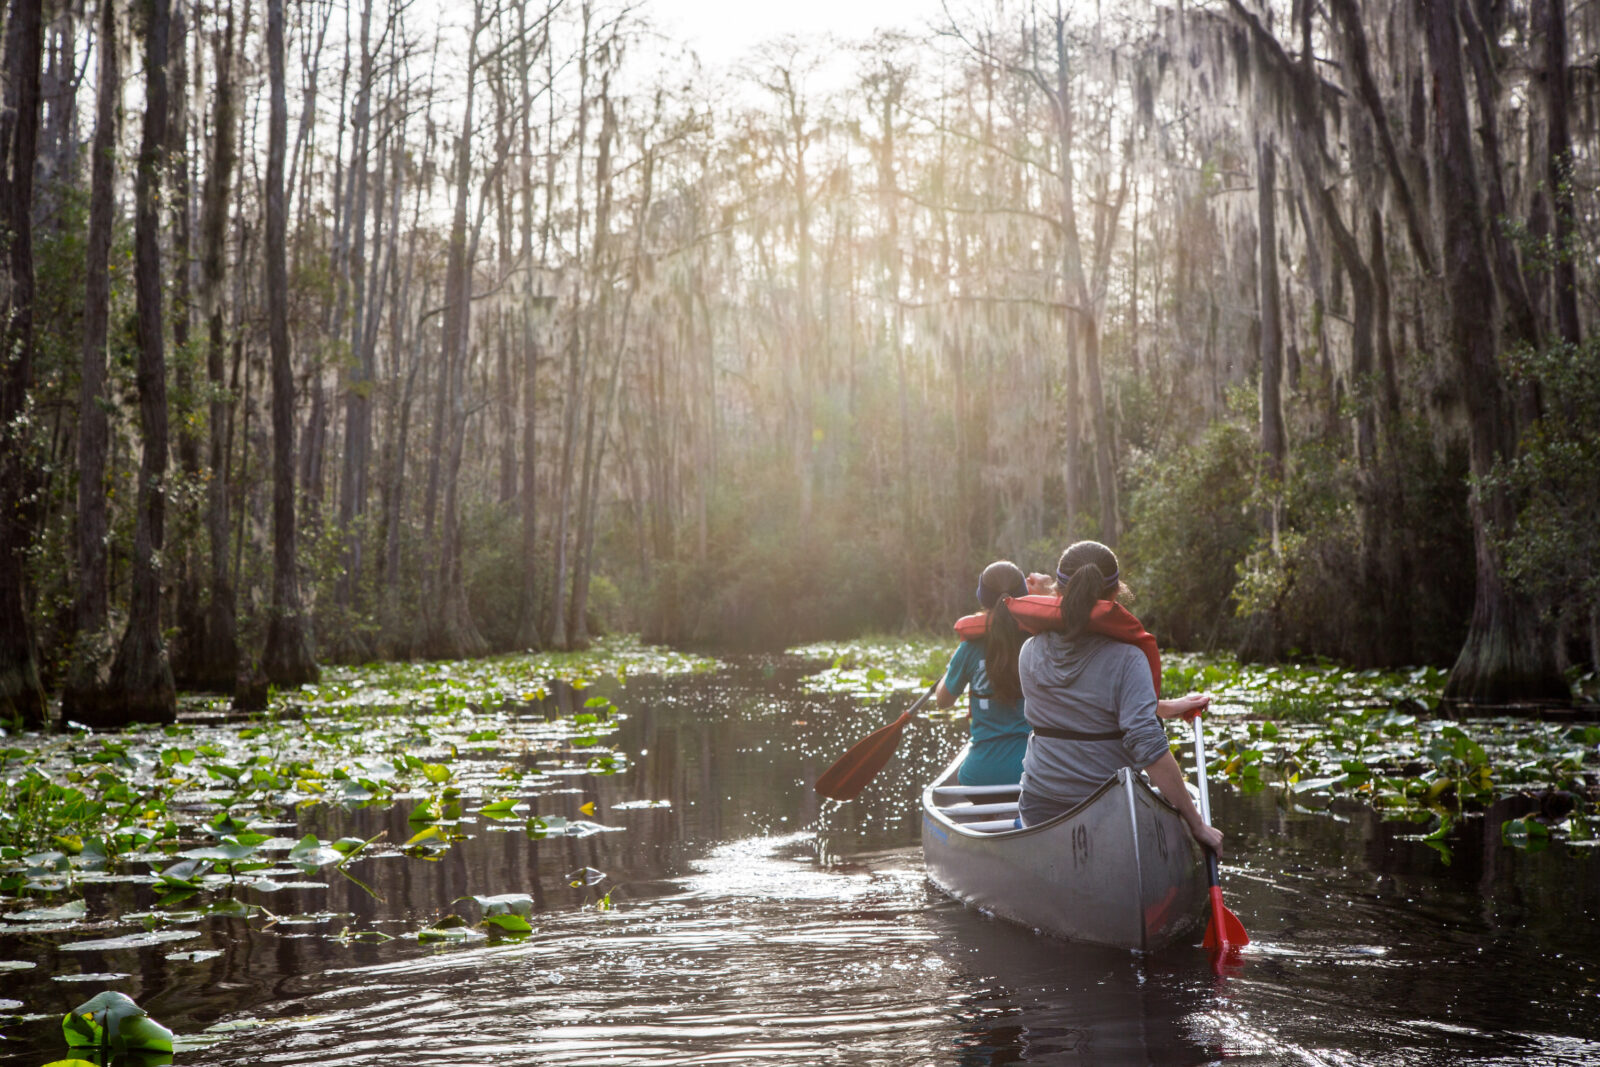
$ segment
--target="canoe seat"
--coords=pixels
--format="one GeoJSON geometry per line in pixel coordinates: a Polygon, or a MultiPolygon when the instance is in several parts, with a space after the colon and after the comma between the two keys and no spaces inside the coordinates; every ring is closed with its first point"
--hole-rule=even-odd
{"type": "Polygon", "coordinates": [[[1008,813],[1014,817],[1018,810],[1018,803],[1013,801],[1008,803],[941,805],[938,809],[941,813],[955,820],[981,816],[996,816],[1008,813]]]}
{"type": "Polygon", "coordinates": [[[964,786],[937,786],[932,790],[937,797],[960,797],[971,798],[1016,795],[1020,792],[1020,784],[1000,784],[998,785],[964,786]]]}
{"type": "Polygon", "coordinates": [[[1002,819],[959,824],[962,830],[973,831],[984,833],[995,833],[1017,829],[1013,819],[1002,819]]]}

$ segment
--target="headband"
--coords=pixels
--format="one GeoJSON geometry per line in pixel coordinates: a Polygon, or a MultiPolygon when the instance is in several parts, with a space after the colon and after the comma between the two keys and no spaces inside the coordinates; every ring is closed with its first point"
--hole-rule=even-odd
{"type": "MultiPolygon", "coordinates": [[[[976,597],[982,607],[987,609],[992,608],[1002,596],[1010,595],[989,590],[985,588],[981,576],[976,592],[976,597]],[[986,603],[985,592],[993,592],[992,598],[986,603]]],[[[1028,595],[1025,575],[1022,584],[1022,592],[1018,596],[1028,595]]],[[[1020,568],[1017,573],[1021,573],[1020,568]]]]}
{"type": "MultiPolygon", "coordinates": [[[[1057,580],[1064,589],[1070,583],[1077,573],[1081,573],[1081,571],[1090,564],[1086,564],[1073,572],[1071,576],[1063,574],[1059,569],[1056,573],[1057,580]]],[[[1114,570],[1111,575],[1104,580],[1104,589],[1109,590],[1115,588],[1119,582],[1119,570],[1114,570]]]]}

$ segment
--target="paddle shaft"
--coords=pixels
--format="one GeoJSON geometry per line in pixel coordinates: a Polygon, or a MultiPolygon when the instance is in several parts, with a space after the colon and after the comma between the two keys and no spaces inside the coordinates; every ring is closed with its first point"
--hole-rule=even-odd
{"type": "Polygon", "coordinates": [[[923,694],[904,714],[914,717],[926,702],[933,697],[942,681],[942,678],[934,681],[923,694]]]}
{"type": "MultiPolygon", "coordinates": [[[[1220,977],[1224,972],[1224,965],[1238,948],[1248,944],[1250,940],[1241,923],[1223,901],[1220,885],[1217,854],[1210,849],[1206,849],[1211,914],[1205,937],[1205,944],[1212,952],[1213,969],[1220,977]]],[[[1200,715],[1196,714],[1191,719],[1193,729],[1199,794],[1199,809],[1202,820],[1207,826],[1211,826],[1205,747],[1200,715]]]]}
{"type": "MultiPolygon", "coordinates": [[[[1196,772],[1198,782],[1199,802],[1199,809],[1202,820],[1207,826],[1212,825],[1209,801],[1206,754],[1200,715],[1195,715],[1191,720],[1195,750],[1196,772]]],[[[1220,886],[1216,853],[1206,848],[1209,884],[1213,889],[1220,886]]]]}
{"type": "Polygon", "coordinates": [[[816,780],[814,787],[818,793],[831,799],[844,801],[854,799],[890,758],[897,747],[904,728],[938,688],[939,682],[935,681],[922,696],[893,722],[875,731],[854,745],[816,780]]]}

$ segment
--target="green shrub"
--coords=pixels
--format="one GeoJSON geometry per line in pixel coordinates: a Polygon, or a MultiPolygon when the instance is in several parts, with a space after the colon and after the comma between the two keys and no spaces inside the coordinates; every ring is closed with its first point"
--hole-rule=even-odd
{"type": "Polygon", "coordinates": [[[1257,537],[1257,522],[1251,500],[1256,451],[1252,434],[1240,425],[1214,422],[1198,444],[1181,446],[1166,455],[1136,462],[1128,502],[1128,530],[1120,548],[1124,571],[1136,598],[1133,608],[1166,645],[1211,647],[1232,639],[1238,627],[1233,601],[1238,569],[1257,537]]]}

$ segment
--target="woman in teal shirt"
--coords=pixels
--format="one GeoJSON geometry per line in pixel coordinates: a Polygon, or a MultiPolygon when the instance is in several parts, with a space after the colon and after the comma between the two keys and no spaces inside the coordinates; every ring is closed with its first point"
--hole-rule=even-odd
{"type": "MultiPolygon", "coordinates": [[[[958,774],[962,785],[1014,784],[1019,782],[1031,729],[1023,714],[1024,705],[1016,667],[1021,635],[1016,626],[989,626],[984,639],[963,642],[951,659],[945,676],[936,689],[936,700],[941,707],[952,706],[964,690],[970,687],[970,750],[958,774]]],[[[1004,596],[1020,597],[1029,593],[1023,571],[1010,561],[998,561],[983,569],[976,592],[981,608],[990,613],[1004,596]]]]}

